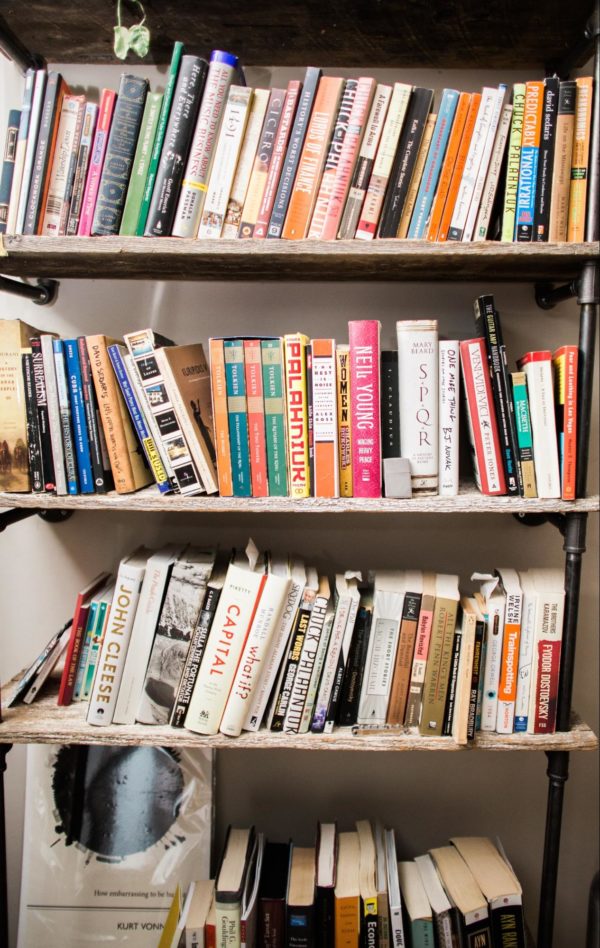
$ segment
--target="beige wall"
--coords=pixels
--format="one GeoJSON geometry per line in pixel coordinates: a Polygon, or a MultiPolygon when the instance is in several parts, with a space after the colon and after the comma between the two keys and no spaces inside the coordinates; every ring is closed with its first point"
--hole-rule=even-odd
{"type": "MultiPolygon", "coordinates": [[[[57,527],[33,518],[0,534],[0,667],[5,680],[27,663],[68,613],[79,586],[102,568],[115,567],[120,557],[141,541],[151,544],[181,537],[206,544],[241,545],[251,534],[259,546],[299,552],[322,568],[418,567],[460,572],[463,590],[468,590],[470,571],[508,565],[520,568],[562,564],[560,535],[549,525],[527,530],[509,516],[278,516],[140,515],[87,512],[57,527]]],[[[500,835],[524,886],[527,918],[534,928],[537,915],[546,794],[546,757],[542,754],[330,754],[282,751],[220,752],[217,764],[217,836],[221,840],[228,821],[255,822],[270,835],[311,843],[317,819],[337,819],[343,829],[362,816],[376,818],[396,828],[400,856],[411,857],[457,833],[500,835]]],[[[577,342],[577,307],[569,302],[546,314],[535,308],[531,286],[500,284],[282,284],[63,281],[54,307],[44,309],[0,294],[0,318],[21,317],[42,329],[68,334],[96,331],[116,335],[149,325],[182,342],[208,338],[212,334],[244,332],[278,333],[300,329],[314,336],[326,331],[345,342],[348,319],[377,318],[382,322],[382,345],[393,347],[396,318],[437,317],[444,336],[472,334],[472,299],[480,292],[494,292],[501,313],[510,360],[528,349],[577,342]]],[[[573,754],[565,804],[555,945],[564,948],[583,944],[588,888],[598,862],[598,771],[596,754],[573,754]]],[[[598,517],[591,516],[583,579],[575,688],[575,707],[598,730],[598,517]]],[[[7,795],[11,928],[14,945],[19,890],[24,767],[23,750],[15,748],[9,756],[7,795]]],[[[515,81],[516,75],[412,73],[410,81],[474,89],[486,81],[515,81]]],[[[63,70],[73,86],[85,76],[85,90],[118,83],[119,68],[70,68],[63,70]]],[[[16,72],[0,60],[0,128],[4,128],[6,109],[21,102],[16,72]]],[[[597,438],[594,433],[591,491],[597,492],[597,438]]],[[[155,69],[135,69],[157,82],[155,69]]],[[[288,79],[288,71],[274,73],[273,81],[288,79]]],[[[405,78],[408,73],[387,73],[388,78],[405,78]]],[[[260,81],[269,81],[269,73],[261,70],[260,81]]]]}

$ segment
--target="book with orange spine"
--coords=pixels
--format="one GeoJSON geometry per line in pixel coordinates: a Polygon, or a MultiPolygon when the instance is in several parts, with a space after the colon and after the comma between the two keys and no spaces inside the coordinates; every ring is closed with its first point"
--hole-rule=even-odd
{"type": "Polygon", "coordinates": [[[466,119],[469,111],[472,95],[464,92],[460,94],[444,160],[441,171],[437,189],[433,202],[426,235],[426,239],[430,241],[436,241],[446,201],[464,130],[466,119]]]}
{"type": "Polygon", "coordinates": [[[572,242],[582,242],[585,238],[585,227],[587,183],[589,159],[591,119],[593,95],[593,79],[589,77],[581,77],[576,79],[577,87],[576,93],[575,122],[571,168],[571,180],[569,198],[567,241],[572,242]]]}
{"type": "Polygon", "coordinates": [[[334,339],[312,339],[312,356],[313,360],[312,373],[314,447],[314,497],[339,497],[339,477],[337,431],[336,350],[334,339]]]}
{"type": "Polygon", "coordinates": [[[217,471],[220,496],[233,496],[232,474],[229,437],[229,426],[226,385],[224,350],[222,339],[210,339],[209,344],[212,399],[214,431],[214,439],[217,461],[217,471]]]}
{"type": "Polygon", "coordinates": [[[561,479],[562,500],[574,500],[576,496],[577,413],[578,361],[579,351],[577,346],[565,345],[555,351],[552,358],[554,370],[555,407],[561,479]]]}
{"type": "Polygon", "coordinates": [[[451,222],[470,145],[481,101],[481,93],[473,93],[471,97],[462,135],[449,185],[448,192],[436,239],[440,241],[446,241],[451,222]]]}
{"type": "Polygon", "coordinates": [[[265,433],[265,418],[262,377],[261,339],[244,339],[244,356],[246,383],[248,422],[248,436],[249,440],[252,496],[257,497],[268,496],[266,440],[265,433]]]}
{"type": "Polygon", "coordinates": [[[303,148],[282,234],[283,239],[304,239],[307,235],[328,149],[343,90],[344,80],[338,77],[323,77],[320,81],[303,148]]]}

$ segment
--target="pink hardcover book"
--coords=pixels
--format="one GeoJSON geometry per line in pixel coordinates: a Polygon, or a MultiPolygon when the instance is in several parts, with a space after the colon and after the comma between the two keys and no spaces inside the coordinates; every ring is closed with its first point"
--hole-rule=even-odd
{"type": "Polygon", "coordinates": [[[244,353],[248,422],[248,434],[250,458],[252,497],[268,497],[267,465],[264,406],[262,380],[261,339],[244,339],[244,353]]]}
{"type": "Polygon", "coordinates": [[[291,80],[288,84],[282,113],[277,132],[273,154],[253,235],[254,238],[264,239],[267,233],[269,222],[277,191],[282,166],[287,150],[288,143],[302,86],[301,81],[291,80]]]}
{"type": "Polygon", "coordinates": [[[349,321],[350,369],[351,385],[351,436],[353,467],[353,497],[381,497],[381,438],[380,415],[380,332],[381,324],[376,320],[349,321]]]}
{"type": "Polygon", "coordinates": [[[113,90],[104,89],[101,96],[96,129],[90,160],[89,169],[85,189],[78,232],[78,236],[90,236],[95,208],[113,113],[117,95],[113,90]]]}
{"type": "Polygon", "coordinates": [[[323,228],[321,234],[321,239],[330,240],[336,239],[350,185],[351,179],[358,156],[366,123],[368,118],[376,87],[376,83],[373,78],[361,77],[358,82],[347,131],[343,142],[332,191],[323,228]]]}

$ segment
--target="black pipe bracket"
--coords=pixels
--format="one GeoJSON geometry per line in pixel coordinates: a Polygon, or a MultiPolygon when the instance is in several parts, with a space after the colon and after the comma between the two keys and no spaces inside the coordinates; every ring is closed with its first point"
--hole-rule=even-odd
{"type": "Polygon", "coordinates": [[[0,276],[0,290],[29,300],[39,305],[50,305],[56,300],[58,293],[59,281],[52,279],[38,279],[35,284],[26,283],[8,278],[4,276],[0,276]]]}

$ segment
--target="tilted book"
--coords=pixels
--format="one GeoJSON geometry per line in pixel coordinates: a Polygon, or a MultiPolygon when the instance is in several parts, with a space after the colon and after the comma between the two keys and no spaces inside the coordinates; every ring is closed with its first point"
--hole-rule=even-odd
{"type": "Polygon", "coordinates": [[[299,655],[296,673],[283,724],[283,732],[288,733],[299,733],[304,709],[307,699],[312,673],[317,657],[320,640],[323,634],[330,595],[330,589],[329,582],[326,576],[320,576],[318,587],[299,655]]]}
{"type": "Polygon", "coordinates": [[[307,733],[311,726],[314,715],[318,688],[321,680],[325,659],[328,649],[335,616],[335,610],[331,596],[327,603],[325,616],[321,634],[317,645],[316,654],[311,674],[310,681],[303,710],[299,733],[307,733]]]}
{"type": "Polygon", "coordinates": [[[50,181],[50,167],[56,142],[63,100],[69,90],[62,76],[57,72],[49,72],[47,80],[42,108],[29,189],[26,212],[23,224],[23,235],[33,235],[41,233],[41,227],[50,181]]]}
{"type": "Polygon", "coordinates": [[[483,684],[480,729],[486,731],[496,731],[498,711],[498,691],[500,679],[503,647],[506,606],[506,594],[498,574],[474,573],[471,578],[480,583],[480,592],[475,596],[486,619],[486,627],[484,643],[485,657],[483,672],[483,684]]]}
{"type": "Polygon", "coordinates": [[[431,905],[436,944],[441,948],[452,948],[456,943],[457,932],[454,919],[455,911],[445,891],[430,855],[424,854],[415,858],[415,863],[428,900],[431,905]]]}
{"type": "Polygon", "coordinates": [[[27,421],[24,382],[22,367],[22,352],[30,352],[31,339],[39,334],[38,330],[22,321],[15,319],[0,319],[0,358],[2,365],[2,400],[0,404],[0,441],[2,457],[2,463],[0,471],[0,487],[3,491],[18,492],[27,492],[32,488],[28,467],[27,450],[27,421]]]}
{"type": "Polygon", "coordinates": [[[285,156],[292,130],[293,123],[302,90],[302,83],[296,80],[291,80],[288,84],[284,102],[273,146],[271,159],[255,226],[253,234],[254,238],[266,238],[273,208],[275,203],[280,177],[285,156]]]}
{"type": "Polygon", "coordinates": [[[430,236],[438,241],[448,241],[449,233],[462,184],[463,176],[471,148],[471,144],[480,109],[482,97],[482,93],[471,94],[460,142],[448,187],[447,194],[436,237],[430,236]]]}
{"type": "Polygon", "coordinates": [[[79,661],[91,598],[98,591],[105,585],[109,577],[109,573],[101,573],[79,592],[76,600],[68,646],[61,678],[57,702],[59,706],[68,706],[72,701],[79,661]]]}
{"type": "Polygon", "coordinates": [[[351,396],[351,412],[353,497],[381,497],[381,426],[380,403],[380,334],[381,324],[376,320],[349,321],[351,396]]]}
{"type": "Polygon", "coordinates": [[[97,400],[92,377],[91,366],[85,336],[79,336],[77,342],[80,366],[84,407],[88,433],[93,479],[96,492],[105,493],[113,487],[113,481],[103,428],[100,420],[97,400]]]}
{"type": "Polygon", "coordinates": [[[335,576],[335,615],[317,698],[311,729],[315,734],[325,731],[329,722],[331,730],[335,721],[340,693],[360,599],[358,588],[360,574],[349,572],[335,576]]]}
{"type": "Polygon", "coordinates": [[[45,69],[38,69],[35,73],[29,120],[23,165],[23,169],[15,221],[12,225],[12,213],[9,218],[10,233],[20,234],[24,233],[24,226],[37,143],[47,79],[47,73],[45,69]]]}
{"type": "Polygon", "coordinates": [[[507,493],[496,418],[490,380],[485,343],[482,338],[460,341],[461,365],[467,411],[466,411],[475,478],[478,487],[484,494],[498,495],[507,493]]]}
{"type": "Polygon", "coordinates": [[[237,236],[241,238],[248,238],[253,236],[264,194],[273,153],[274,144],[281,119],[286,96],[286,90],[282,88],[271,88],[269,96],[269,100],[256,154],[241,216],[241,220],[237,236]]]}
{"type": "Polygon", "coordinates": [[[422,179],[426,162],[429,155],[432,138],[438,114],[430,112],[427,116],[423,133],[410,179],[409,185],[396,236],[401,239],[407,238],[410,222],[412,218],[420,183],[422,179]]]}
{"type": "Polygon", "coordinates": [[[16,233],[16,225],[20,195],[25,163],[25,157],[30,127],[35,78],[35,69],[29,68],[25,75],[21,108],[18,123],[18,129],[14,147],[14,157],[10,187],[10,191],[7,202],[8,206],[5,218],[0,223],[0,229],[3,225],[6,229],[0,232],[12,234],[16,233]]]}
{"type": "Polygon", "coordinates": [[[443,162],[440,172],[437,185],[425,231],[423,235],[427,240],[436,241],[454,169],[459,151],[471,100],[471,94],[462,92],[459,96],[443,162]]]}
{"type": "Polygon", "coordinates": [[[13,109],[9,111],[3,154],[2,152],[2,164],[0,176],[0,234],[6,233],[10,199],[15,166],[18,137],[21,114],[19,110],[13,109]]]}
{"type": "Polygon", "coordinates": [[[361,693],[371,632],[373,613],[373,591],[369,588],[361,597],[349,650],[340,692],[336,723],[342,726],[350,726],[357,723],[361,693]]]}
{"type": "Polygon", "coordinates": [[[419,571],[410,570],[405,573],[406,592],[404,597],[398,643],[395,660],[386,719],[387,723],[400,725],[404,723],[414,655],[423,591],[423,574],[419,571]]]}
{"type": "Polygon", "coordinates": [[[451,902],[456,908],[460,943],[466,945],[476,945],[480,948],[492,948],[491,926],[487,901],[465,862],[454,847],[446,846],[430,850],[430,854],[435,864],[443,886],[451,902]]]}
{"type": "Polygon", "coordinates": [[[315,602],[318,586],[318,575],[315,569],[309,568],[306,575],[306,580],[289,635],[287,646],[273,694],[273,702],[270,708],[267,723],[271,731],[282,731],[291,696],[303,646],[310,619],[311,612],[315,602]]]}
{"type": "Polygon", "coordinates": [[[465,241],[471,241],[475,231],[477,217],[496,138],[497,131],[503,111],[504,100],[507,87],[501,83],[496,92],[496,98],[491,112],[478,170],[474,180],[472,195],[461,239],[465,241]]]}
{"type": "Polygon", "coordinates": [[[438,359],[438,320],[433,320],[397,321],[396,330],[398,347],[399,398],[400,446],[401,456],[410,460],[412,489],[419,493],[436,493],[438,489],[439,470],[438,425],[438,359]]]}
{"type": "Polygon", "coordinates": [[[496,195],[503,167],[513,110],[512,104],[505,104],[500,117],[479,206],[473,236],[473,241],[482,241],[487,238],[496,206],[496,195]]]}

